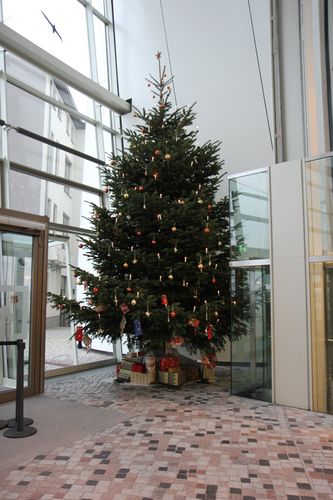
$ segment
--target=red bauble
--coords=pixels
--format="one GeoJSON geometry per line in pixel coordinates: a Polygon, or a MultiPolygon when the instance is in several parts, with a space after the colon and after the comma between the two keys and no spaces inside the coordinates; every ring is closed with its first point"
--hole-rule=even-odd
{"type": "Polygon", "coordinates": [[[207,235],[210,231],[210,230],[208,226],[204,228],[204,231],[207,235]]]}
{"type": "Polygon", "coordinates": [[[162,294],[161,301],[162,305],[168,305],[168,299],[166,294],[162,294]]]}
{"type": "Polygon", "coordinates": [[[170,312],[170,314],[171,318],[175,318],[177,314],[176,311],[175,312],[174,310],[170,312]]]}
{"type": "Polygon", "coordinates": [[[142,185],[138,187],[139,192],[140,191],[144,191],[144,187],[142,185]]]}
{"type": "Polygon", "coordinates": [[[82,341],[83,337],[83,327],[78,325],[76,328],[75,333],[75,340],[78,341],[82,341]]]}
{"type": "Polygon", "coordinates": [[[133,289],[129,287],[125,290],[127,290],[127,292],[131,292],[132,290],[133,289]]]}
{"type": "Polygon", "coordinates": [[[108,187],[104,187],[104,192],[107,193],[109,192],[109,188],[108,187]]]}
{"type": "Polygon", "coordinates": [[[139,236],[143,235],[142,234],[142,232],[138,230],[137,232],[136,230],[136,235],[139,236]]]}
{"type": "Polygon", "coordinates": [[[98,294],[100,290],[99,287],[94,287],[92,290],[92,291],[94,294],[98,294]]]}
{"type": "Polygon", "coordinates": [[[159,156],[161,152],[160,151],[158,148],[157,150],[155,150],[154,154],[156,155],[154,156],[159,156]]]}
{"type": "Polygon", "coordinates": [[[60,304],[59,307],[59,309],[63,310],[65,307],[65,305],[64,304],[60,304]]]}
{"type": "Polygon", "coordinates": [[[212,278],[212,283],[215,284],[216,283],[216,279],[214,275],[212,278]]]}
{"type": "Polygon", "coordinates": [[[79,245],[79,248],[83,248],[84,246],[83,242],[82,244],[81,242],[79,245]]]}
{"type": "Polygon", "coordinates": [[[158,242],[154,239],[150,242],[154,245],[158,244],[156,243],[158,242]]]}

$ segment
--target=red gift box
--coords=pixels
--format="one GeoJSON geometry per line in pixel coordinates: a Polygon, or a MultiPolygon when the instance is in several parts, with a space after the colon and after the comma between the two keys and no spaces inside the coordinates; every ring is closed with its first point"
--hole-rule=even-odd
{"type": "Polygon", "coordinates": [[[168,356],[170,357],[165,357],[160,359],[160,370],[163,371],[168,371],[169,368],[178,368],[180,365],[179,359],[180,358],[168,356]]]}
{"type": "Polygon", "coordinates": [[[144,373],[145,371],[145,365],[144,365],[140,363],[134,363],[131,368],[131,371],[140,373],[144,373]]]}

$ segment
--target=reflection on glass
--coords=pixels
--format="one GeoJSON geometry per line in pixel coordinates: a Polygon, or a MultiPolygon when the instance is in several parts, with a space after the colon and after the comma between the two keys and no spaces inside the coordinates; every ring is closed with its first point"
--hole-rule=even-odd
{"type": "Polygon", "coordinates": [[[306,162],[306,178],[308,206],[309,240],[309,249],[310,255],[322,255],[333,254],[333,157],[306,162]]]}
{"type": "Polygon", "coordinates": [[[313,390],[313,402],[314,410],[333,414],[333,262],[310,263],[311,316],[312,322],[312,368],[313,390]]]}
{"type": "MultiPolygon", "coordinates": [[[[232,268],[232,294],[233,300],[240,301],[248,305],[248,335],[232,342],[231,394],[267,401],[272,401],[271,360],[271,319],[270,309],[271,305],[270,290],[270,275],[269,266],[255,266],[244,268],[232,268]]],[[[237,318],[232,318],[232,323],[237,325],[237,318]]]]}
{"type": "MultiPolygon", "coordinates": [[[[91,349],[87,350],[84,346],[75,340],[75,324],[69,324],[65,315],[59,310],[53,308],[48,302],[46,314],[46,338],[45,371],[76,365],[108,360],[113,356],[112,345],[93,340],[91,349]]],[[[79,248],[77,235],[64,233],[60,235],[51,235],[49,239],[48,268],[48,291],[81,300],[83,296],[84,285],[77,282],[71,266],[79,266],[92,273],[91,264],[79,248]]]]}
{"type": "Polygon", "coordinates": [[[39,215],[45,215],[49,216],[51,222],[63,224],[66,219],[68,225],[76,227],[86,228],[90,228],[90,223],[86,218],[91,216],[91,211],[90,202],[100,206],[101,202],[100,197],[94,194],[60,184],[47,181],[15,171],[10,171],[10,208],[16,210],[39,215]]]}
{"type": "Polygon", "coordinates": [[[6,25],[40,47],[77,70],[86,75],[90,74],[88,42],[87,29],[84,6],[76,0],[35,0],[31,2],[19,0],[2,0],[3,8],[3,18],[6,25]]]}
{"type": "MultiPolygon", "coordinates": [[[[8,122],[16,127],[20,127],[46,138],[50,139],[67,147],[84,153],[93,157],[97,157],[96,134],[96,127],[78,118],[73,114],[55,106],[49,104],[14,86],[9,84],[7,90],[8,122]]],[[[64,176],[64,172],[57,170],[59,161],[64,163],[67,156],[75,169],[75,179],[81,183],[85,164],[81,158],[67,152],[59,151],[58,156],[50,150],[54,148],[20,133],[12,131],[9,135],[9,150],[11,160],[37,169],[64,176]]],[[[76,109],[72,95],[68,87],[56,80],[52,80],[52,84],[63,101],[66,105],[76,109]]],[[[94,166],[88,161],[89,175],[89,183],[91,187],[91,177],[94,166]]],[[[95,187],[99,185],[97,175],[95,187]]]]}
{"type": "Polygon", "coordinates": [[[231,252],[231,260],[265,259],[269,258],[269,216],[268,193],[268,177],[267,172],[262,172],[235,178],[229,181],[230,199],[231,252]]]}
{"type": "MultiPolygon", "coordinates": [[[[0,231],[0,341],[15,341],[21,339],[25,342],[24,359],[24,386],[29,385],[30,369],[30,339],[31,333],[30,329],[32,272],[32,259],[33,237],[31,236],[0,231]]],[[[17,350],[15,346],[1,346],[0,351],[0,391],[16,389],[17,350]]]]}

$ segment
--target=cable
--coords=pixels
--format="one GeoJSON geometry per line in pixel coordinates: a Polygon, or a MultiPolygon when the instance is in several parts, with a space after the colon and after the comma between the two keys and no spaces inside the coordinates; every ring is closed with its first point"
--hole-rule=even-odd
{"type": "Polygon", "coordinates": [[[262,92],[264,104],[267,123],[270,140],[272,151],[273,149],[273,143],[271,129],[269,121],[267,106],[264,89],[261,71],[259,59],[258,54],[256,39],[254,29],[252,15],[250,3],[250,0],[248,0],[248,6],[253,37],[255,49],[257,63],[262,92]]]}
{"type": "MultiPolygon", "coordinates": [[[[170,54],[168,40],[166,29],[165,19],[164,14],[162,2],[162,0],[160,0],[160,4],[162,17],[164,32],[167,50],[169,64],[171,77],[172,75],[173,77],[173,72],[172,70],[170,54]]],[[[174,96],[175,103],[176,107],[178,106],[177,101],[175,88],[174,79],[172,79],[172,84],[174,96]]]]}

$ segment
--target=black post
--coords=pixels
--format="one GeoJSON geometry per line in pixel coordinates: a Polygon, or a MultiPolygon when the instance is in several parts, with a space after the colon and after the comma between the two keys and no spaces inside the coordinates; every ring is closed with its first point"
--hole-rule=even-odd
{"type": "Polygon", "coordinates": [[[17,366],[16,389],[16,417],[15,426],[12,427],[3,432],[3,436],[13,438],[26,437],[34,434],[38,431],[33,427],[24,425],[23,409],[24,403],[24,354],[25,344],[22,339],[16,341],[17,349],[17,366]]]}
{"type": "Polygon", "coordinates": [[[9,419],[7,425],[10,428],[17,428],[21,433],[24,427],[33,423],[32,419],[28,417],[23,417],[24,413],[23,407],[24,405],[24,354],[25,344],[22,339],[17,340],[17,369],[16,392],[16,404],[15,419],[9,419]]]}

